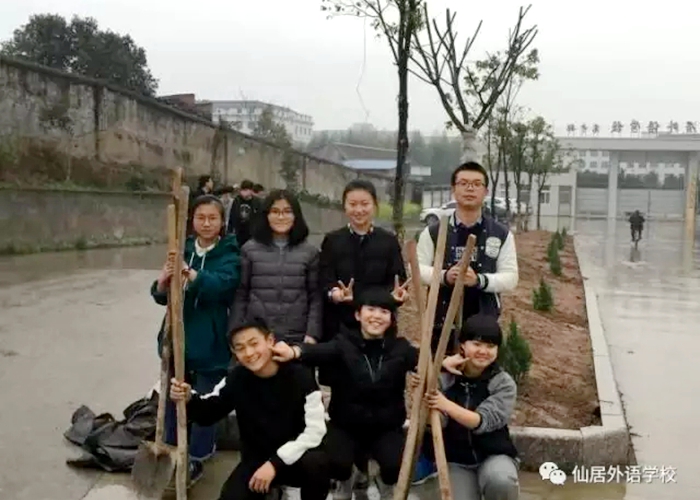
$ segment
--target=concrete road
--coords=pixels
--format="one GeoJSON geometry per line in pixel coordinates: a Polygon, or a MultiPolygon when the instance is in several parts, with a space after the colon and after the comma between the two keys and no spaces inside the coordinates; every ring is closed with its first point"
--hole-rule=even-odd
{"type": "MultiPolygon", "coordinates": [[[[157,378],[158,362],[155,352],[155,335],[164,311],[150,300],[147,288],[156,275],[164,253],[162,248],[149,247],[37,255],[0,259],[0,380],[4,407],[0,413],[0,500],[124,500],[130,498],[127,490],[128,476],[75,470],[65,466],[65,460],[77,451],[63,440],[62,433],[70,425],[70,416],[79,405],[86,404],[97,412],[109,411],[118,417],[125,406],[145,393],[157,378]]],[[[662,497],[626,493],[625,485],[576,485],[569,482],[563,487],[543,482],[536,474],[522,474],[522,499],[602,500],[662,497]]],[[[659,372],[650,371],[648,388],[634,393],[634,398],[646,401],[649,422],[657,422],[653,431],[663,437],[670,427],[684,426],[677,414],[692,410],[693,399],[679,400],[677,396],[669,407],[664,392],[672,392],[674,384],[659,372]]],[[[193,489],[190,498],[194,500],[215,500],[221,485],[235,463],[236,454],[223,454],[207,466],[205,478],[193,489]]],[[[664,356],[691,350],[691,343],[649,333],[647,343],[664,356]]],[[[416,491],[416,496],[426,499],[436,497],[434,482],[416,491]]],[[[681,465],[682,448],[667,458],[667,465],[681,465]]],[[[653,301],[641,302],[647,312],[655,307],[653,301]]],[[[674,377],[681,368],[664,364],[674,377]]],[[[661,465],[662,456],[649,458],[647,462],[661,465]]],[[[659,332],[669,330],[676,322],[658,328],[659,332]]],[[[641,334],[629,333],[638,343],[641,334]]],[[[687,434],[686,443],[692,442],[693,434],[687,434]]],[[[629,312],[623,309],[617,312],[625,317],[629,312]]],[[[644,273],[630,268],[627,273],[644,273]]],[[[635,391],[630,386],[627,398],[635,391]]],[[[618,305],[627,308],[627,301],[618,305]]]]}
{"type": "Polygon", "coordinates": [[[577,226],[577,252],[584,276],[591,279],[598,294],[599,304],[615,374],[622,396],[638,462],[642,466],[676,468],[677,483],[654,482],[650,485],[630,485],[628,492],[634,498],[642,493],[656,499],[696,499],[700,490],[700,456],[692,443],[698,443],[700,408],[697,397],[700,392],[700,370],[697,364],[697,354],[700,348],[700,243],[684,241],[682,223],[650,223],[636,249],[631,245],[629,226],[621,223],[608,229],[606,222],[579,222],[577,226]]]}

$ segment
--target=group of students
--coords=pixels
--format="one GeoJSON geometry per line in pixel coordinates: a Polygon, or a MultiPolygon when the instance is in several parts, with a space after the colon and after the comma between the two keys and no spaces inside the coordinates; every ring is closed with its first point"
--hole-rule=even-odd
{"type": "MultiPolygon", "coordinates": [[[[342,197],[349,224],[325,235],[320,250],[306,241],[309,233],[298,199],[286,190],[273,190],[262,200],[248,240],[239,248],[236,235],[225,230],[225,206],[214,194],[199,195],[192,204],[192,235],[187,242],[184,256],[170,255],[151,291],[158,304],[167,304],[166,290],[177,258],[183,258],[186,381],[171,380],[166,441],[176,443],[173,401],[187,400],[190,425],[190,477],[193,482],[202,475],[202,462],[215,453],[215,423],[235,410],[241,437],[241,460],[222,488],[220,500],[261,499],[280,486],[300,487],[302,500],[322,500],[332,491],[335,500],[367,497],[369,458],[377,463],[380,475],[374,478],[382,499],[391,498],[398,477],[405,438],[405,390],[416,382],[417,350],[397,330],[396,313],[408,296],[406,270],[397,237],[372,223],[377,206],[376,188],[368,181],[356,180],[347,184],[342,197]],[[331,396],[327,414],[318,383],[330,387],[331,396]]],[[[445,447],[455,499],[515,500],[519,495],[517,453],[509,437],[508,424],[516,399],[516,384],[495,362],[503,336],[497,321],[500,310],[499,294],[517,286],[518,274],[514,240],[507,227],[482,214],[481,207],[488,188],[488,178],[481,164],[470,162],[459,166],[452,175],[452,190],[458,207],[450,219],[436,324],[439,332],[458,271],[456,267],[469,234],[477,234],[477,246],[466,274],[465,301],[448,357],[444,361],[440,391],[425,395],[428,406],[443,412],[445,447]]],[[[420,234],[417,245],[423,283],[430,284],[437,230],[429,226],[420,234]]],[[[435,474],[430,439],[426,439],[414,478],[417,483],[435,474]]]]}

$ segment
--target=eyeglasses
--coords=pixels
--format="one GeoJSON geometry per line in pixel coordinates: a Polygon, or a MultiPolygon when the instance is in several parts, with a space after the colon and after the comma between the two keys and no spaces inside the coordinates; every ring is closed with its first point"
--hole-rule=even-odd
{"type": "Polygon", "coordinates": [[[454,184],[458,187],[463,188],[473,188],[477,189],[483,187],[484,185],[483,181],[478,180],[470,181],[465,180],[461,180],[457,182],[454,184]]]}
{"type": "Polygon", "coordinates": [[[277,210],[270,210],[269,215],[274,216],[280,218],[285,218],[293,216],[293,211],[291,210],[281,210],[283,211],[277,210]]]}

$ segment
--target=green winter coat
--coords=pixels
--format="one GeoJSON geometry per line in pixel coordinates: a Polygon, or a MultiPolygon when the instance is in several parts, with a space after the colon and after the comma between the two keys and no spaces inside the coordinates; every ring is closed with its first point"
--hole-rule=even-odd
{"type": "MultiPolygon", "coordinates": [[[[195,239],[193,235],[186,240],[184,258],[185,262],[198,273],[194,282],[188,284],[184,296],[183,313],[185,336],[185,358],[187,371],[198,373],[215,373],[225,372],[230,364],[231,354],[228,342],[228,323],[229,307],[233,300],[240,276],[240,256],[238,244],[234,236],[227,236],[221,239],[217,245],[202,257],[198,256],[195,251],[195,239]]],[[[151,293],[156,303],[167,306],[167,293],[158,293],[157,281],[152,284],[151,293]]],[[[162,332],[158,339],[158,349],[161,350],[162,332]]]]}

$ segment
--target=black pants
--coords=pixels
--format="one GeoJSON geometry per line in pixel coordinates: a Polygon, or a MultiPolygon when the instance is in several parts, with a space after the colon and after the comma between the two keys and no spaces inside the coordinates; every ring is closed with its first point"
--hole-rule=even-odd
{"type": "Polygon", "coordinates": [[[326,448],[329,456],[331,477],[341,481],[347,480],[351,477],[353,465],[357,459],[372,458],[378,463],[382,482],[390,486],[397,482],[400,470],[405,439],[405,435],[402,427],[380,433],[372,432],[355,432],[339,428],[330,422],[326,438],[326,448]]]}
{"type": "Polygon", "coordinates": [[[632,241],[634,241],[638,239],[641,239],[643,230],[643,227],[631,226],[631,233],[632,241]],[[638,233],[638,237],[637,239],[637,235],[638,233]]]}
{"type": "MultiPolygon", "coordinates": [[[[330,487],[330,479],[328,457],[322,449],[317,448],[308,451],[296,462],[289,466],[285,466],[278,470],[271,486],[288,486],[301,488],[301,500],[326,500],[330,487]]],[[[249,485],[250,480],[256,471],[264,462],[243,460],[233,471],[222,488],[219,500],[261,500],[265,498],[266,494],[257,493],[250,490],[249,485]]]]}

